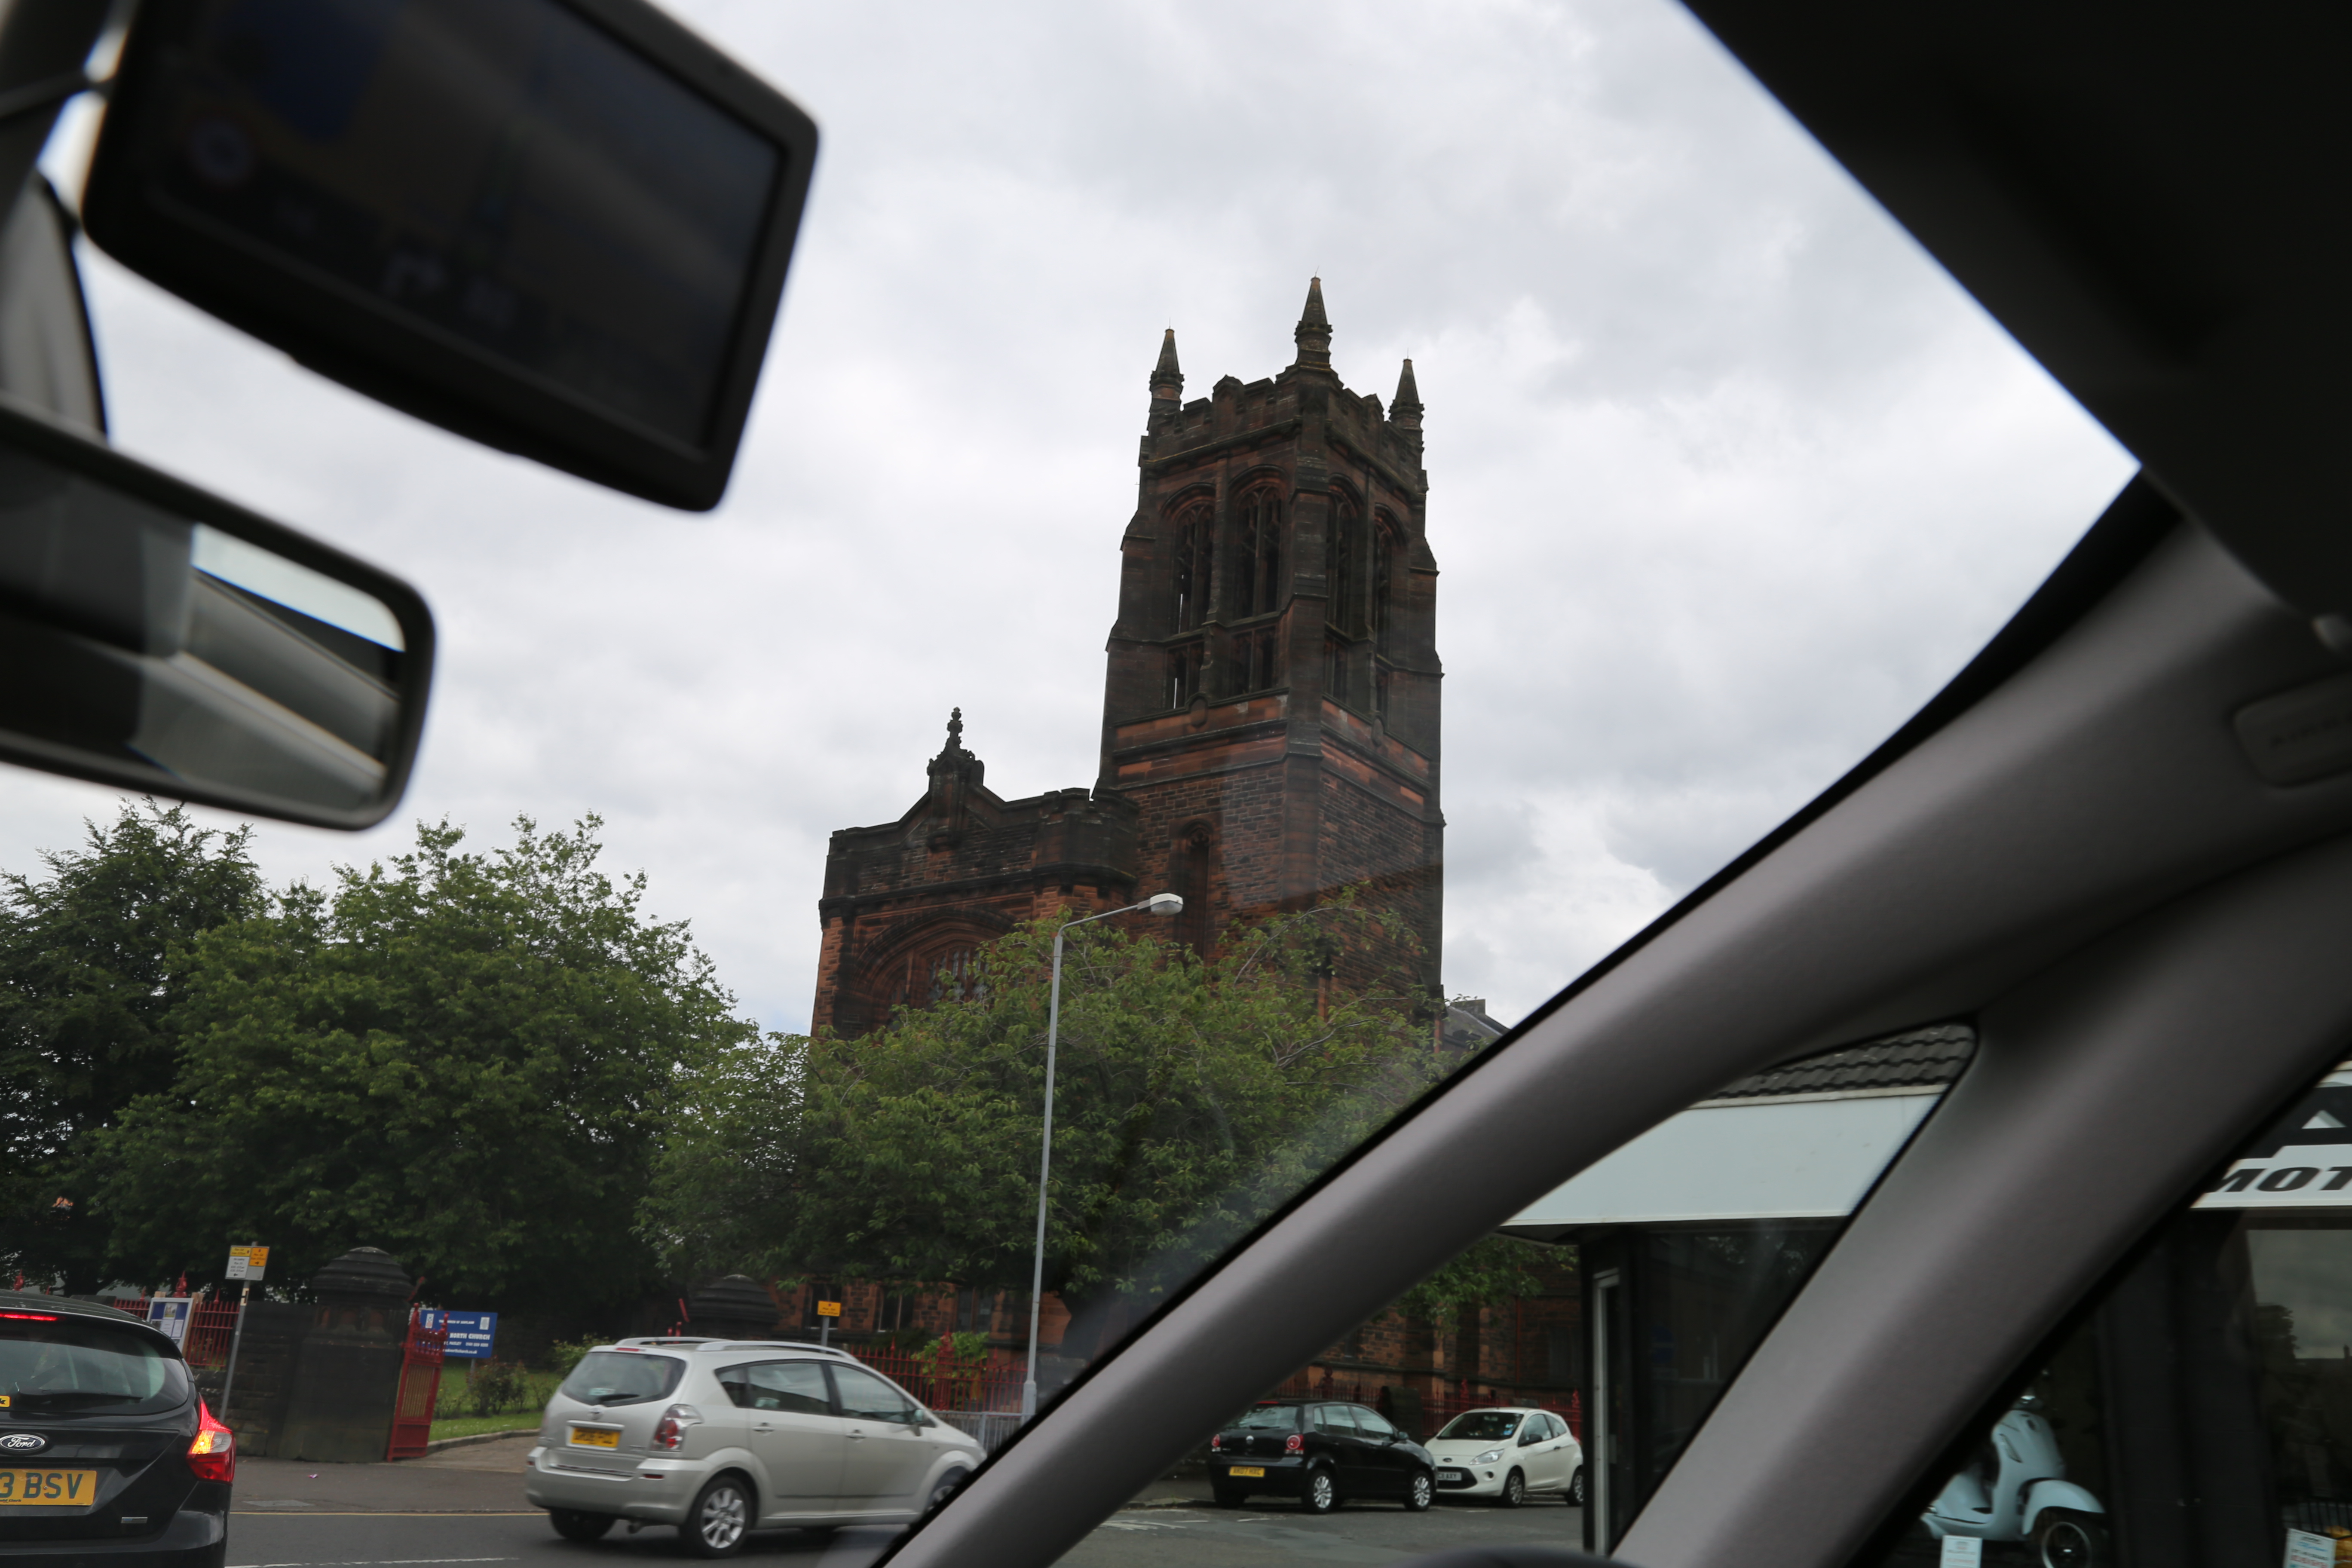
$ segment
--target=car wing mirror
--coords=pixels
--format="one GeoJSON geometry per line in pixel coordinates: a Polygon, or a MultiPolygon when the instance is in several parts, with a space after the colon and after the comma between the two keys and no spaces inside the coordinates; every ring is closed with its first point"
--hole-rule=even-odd
{"type": "Polygon", "coordinates": [[[382,820],[402,796],[419,742],[434,655],[434,624],[423,599],[404,583],[326,545],[115,452],[63,423],[0,399],[0,645],[11,677],[0,689],[0,759],[110,784],[316,826],[355,829],[382,820]]]}
{"type": "Polygon", "coordinates": [[[510,0],[497,5],[319,5],[289,0],[176,0],[140,7],[125,39],[79,209],[89,237],[131,269],[354,389],[471,438],[667,505],[708,510],[724,492],[774,321],[816,153],[817,128],[801,109],[646,0],[510,0]]]}

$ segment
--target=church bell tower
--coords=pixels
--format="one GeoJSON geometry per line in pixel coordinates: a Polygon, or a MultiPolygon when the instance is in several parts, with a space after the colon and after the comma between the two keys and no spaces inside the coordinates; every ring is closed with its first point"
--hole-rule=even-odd
{"type": "Polygon", "coordinates": [[[1119,612],[1109,635],[1097,795],[1118,795],[1137,807],[1136,887],[1183,894],[1185,935],[1205,952],[1233,919],[1306,907],[1344,886],[1402,917],[1422,952],[1351,954],[1340,962],[1362,981],[1439,983],[1444,824],[1439,804],[1441,668],[1434,646],[1435,563],[1426,539],[1422,416],[1411,360],[1404,361],[1391,407],[1346,388],[1331,365],[1331,332],[1318,279],[1310,282],[1289,368],[1252,384],[1226,375],[1207,396],[1186,403],[1172,328],[1151,374],[1136,512],[1123,537],[1119,612]]]}
{"type": "Polygon", "coordinates": [[[1399,917],[1413,940],[1336,954],[1333,972],[1347,983],[1390,991],[1435,988],[1440,972],[1443,821],[1439,808],[1440,667],[1434,649],[1435,564],[1425,540],[1421,406],[1408,359],[1391,408],[1347,389],[1330,365],[1331,331],[1318,279],[1310,283],[1294,363],[1276,376],[1245,384],[1230,376],[1188,405],[1171,330],[1152,372],[1137,510],[1123,536],[1120,599],[1110,636],[1097,783],[1008,801],[989,790],[957,710],[922,795],[894,821],[835,832],[827,853],[814,1026],[856,1036],[885,1023],[896,1009],[972,994],[975,952],[1022,921],[1115,910],[1165,889],[1186,899],[1173,934],[1208,956],[1234,921],[1311,907],[1344,888],[1399,917]]]}

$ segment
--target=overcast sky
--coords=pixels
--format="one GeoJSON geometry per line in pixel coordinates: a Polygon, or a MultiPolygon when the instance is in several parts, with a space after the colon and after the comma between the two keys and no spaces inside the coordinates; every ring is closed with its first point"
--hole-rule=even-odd
{"type": "MultiPolygon", "coordinates": [[[[746,1008],[773,1028],[806,1025],[819,936],[814,908],[829,831],[893,819],[918,797],[953,704],[1001,795],[1091,784],[1118,559],[1160,329],[1174,325],[1191,394],[1283,368],[1309,274],[1323,277],[1341,377],[1387,400],[1409,354],[1424,400],[1444,694],[1447,984],[1517,1018],[1836,777],[1927,699],[2014,609],[2130,473],[2126,457],[1895,229],[1680,9],[1654,1],[1122,5],[696,0],[675,8],[812,111],[825,137],[809,213],[732,491],[709,517],[646,506],[442,435],[321,380],[84,251],[117,442],[125,449],[404,574],[434,605],[446,649],[421,762],[403,812],[362,836],[262,825],[257,852],[277,880],[400,851],[418,819],[451,818],[490,844],[518,813],[554,825],[600,811],[611,869],[647,871],[657,912],[688,918],[746,1008]]],[[[0,769],[0,866],[20,870],[115,809],[113,791],[0,769]]]]}

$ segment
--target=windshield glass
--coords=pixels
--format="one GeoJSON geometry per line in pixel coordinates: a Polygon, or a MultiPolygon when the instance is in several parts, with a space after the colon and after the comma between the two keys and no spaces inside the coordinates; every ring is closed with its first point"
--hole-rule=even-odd
{"type": "Polygon", "coordinates": [[[1509,1438],[1517,1431],[1520,1416],[1507,1412],[1482,1411],[1465,1414],[1446,1424],[1436,1435],[1436,1440],[1492,1441],[1509,1438]]]}
{"type": "Polygon", "coordinates": [[[674,1357],[619,1352],[593,1352],[584,1356],[561,1386],[562,1396],[583,1404],[613,1405],[634,1404],[664,1397],[677,1388],[687,1363],[674,1357]]]}
{"type": "Polygon", "coordinates": [[[62,1314],[46,1321],[38,1312],[0,1312],[0,1392],[7,1394],[0,1416],[55,1417],[85,1415],[131,1415],[173,1409],[188,1400],[190,1390],[184,1364],[149,1335],[62,1314]]]}
{"type": "MultiPolygon", "coordinates": [[[[1411,6],[773,6],[664,0],[683,20],[810,105],[827,146],[731,494],[711,517],[688,520],[453,438],[317,379],[87,252],[115,442],[403,571],[433,593],[446,644],[410,819],[362,840],[127,816],[69,781],[12,775],[0,866],[14,876],[16,1026],[43,1089],[8,1153],[42,1175],[16,1266],[77,1291],[124,1278],[218,1304],[222,1237],[280,1246],[267,1289],[300,1289],[348,1246],[381,1247],[417,1298],[482,1322],[467,1385],[646,1401],[661,1358],[577,1350],[646,1334],[803,1341],[845,1352],[995,1453],[1230,1256],[1236,1243],[1875,748],[1982,647],[2130,475],[2134,464],[1775,107],[1685,10],[1661,0],[1411,6]],[[122,1014],[137,1062],[109,1078],[83,1019],[122,1014]],[[193,1147],[226,1163],[205,1184],[184,1179],[193,1147]]],[[[1349,1303],[1353,1327],[1266,1384],[1220,1391],[1370,1409],[1417,1445],[1465,1411],[1507,1403],[1559,1419],[1527,1494],[1565,1507],[1602,1397],[1628,1400],[1614,1499],[1639,1498],[1932,1095],[1778,1096],[1771,1123],[1826,1130],[1841,1156],[1800,1169],[1709,1130],[1748,1113],[1710,1104],[1493,1232],[1394,1301],[1349,1303]]],[[[347,97],[374,56],[343,5],[310,37],[347,97]]],[[[1217,1506],[1192,1430],[1159,1433],[1196,1506],[1217,1506]]]]}

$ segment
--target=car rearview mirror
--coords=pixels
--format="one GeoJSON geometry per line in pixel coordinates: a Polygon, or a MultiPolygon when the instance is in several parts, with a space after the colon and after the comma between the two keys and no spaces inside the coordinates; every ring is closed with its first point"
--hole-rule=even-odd
{"type": "Polygon", "coordinates": [[[768,342],[817,152],[816,126],[798,107],[646,0],[507,0],[498,5],[330,4],[310,0],[178,0],[139,7],[127,37],[80,205],[89,238],[136,272],[357,390],[474,439],[668,505],[708,510],[723,495],[768,342]]]}
{"type": "Polygon", "coordinates": [[[423,599],[403,582],[327,546],[113,451],[55,420],[0,403],[0,652],[12,674],[0,693],[0,758],[114,785],[323,826],[355,829],[381,820],[400,800],[415,754],[431,674],[435,628],[423,599]]]}

